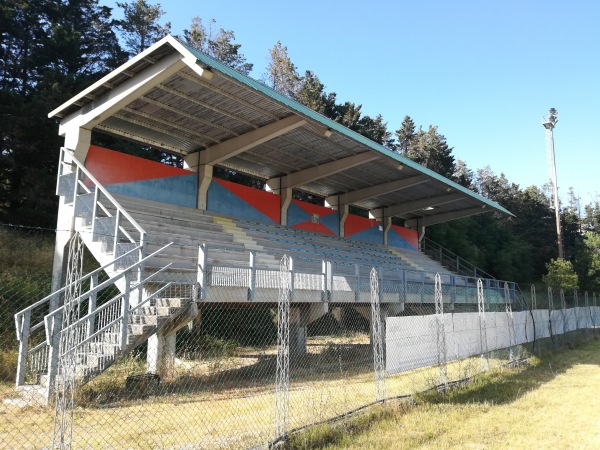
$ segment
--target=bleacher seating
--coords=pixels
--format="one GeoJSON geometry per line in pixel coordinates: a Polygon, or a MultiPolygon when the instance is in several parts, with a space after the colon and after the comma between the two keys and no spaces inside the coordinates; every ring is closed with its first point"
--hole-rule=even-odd
{"type": "Polygon", "coordinates": [[[118,201],[148,233],[147,240],[148,252],[157,249],[168,242],[176,243],[167,253],[156,260],[154,265],[158,268],[166,264],[168,258],[174,270],[195,272],[199,244],[205,243],[220,250],[209,252],[209,264],[243,266],[249,264],[245,250],[257,250],[257,266],[273,269],[278,268],[281,255],[285,254],[294,257],[296,270],[320,271],[322,260],[332,261],[335,273],[353,274],[358,264],[365,273],[371,267],[380,267],[389,271],[408,270],[449,273],[447,269],[420,252],[389,248],[382,245],[308,232],[274,224],[262,223],[227,216],[205,211],[119,195],[115,195],[118,201]]]}

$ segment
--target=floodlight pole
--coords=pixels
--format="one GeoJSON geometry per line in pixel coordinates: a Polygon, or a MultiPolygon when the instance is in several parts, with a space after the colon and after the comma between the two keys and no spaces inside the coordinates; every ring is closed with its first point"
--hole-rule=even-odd
{"type": "Polygon", "coordinates": [[[564,259],[563,242],[560,218],[560,213],[558,193],[556,168],[553,133],[553,130],[558,120],[557,117],[557,110],[554,108],[550,108],[548,117],[543,119],[543,125],[546,130],[546,140],[547,154],[550,173],[553,191],[553,198],[555,211],[558,248],[558,253],[559,259],[564,259]]]}

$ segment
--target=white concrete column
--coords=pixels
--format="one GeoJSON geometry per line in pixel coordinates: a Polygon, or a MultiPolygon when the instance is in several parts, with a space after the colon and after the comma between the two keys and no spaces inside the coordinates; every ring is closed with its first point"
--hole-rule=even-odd
{"type": "Polygon", "coordinates": [[[299,307],[290,307],[289,325],[290,353],[291,357],[298,357],[306,354],[306,344],[307,334],[308,316],[309,316],[307,308],[299,307]]]}
{"type": "Polygon", "coordinates": [[[161,378],[173,376],[175,375],[175,362],[176,334],[174,333],[167,336],[163,335],[160,331],[149,337],[147,348],[147,372],[159,374],[161,378]]]}
{"type": "Polygon", "coordinates": [[[385,217],[383,221],[384,227],[384,236],[383,234],[384,245],[388,246],[388,236],[392,226],[392,218],[390,217],[385,217]]]}
{"type": "Polygon", "coordinates": [[[342,205],[339,207],[340,217],[340,222],[339,229],[340,235],[341,237],[345,237],[345,224],[347,217],[348,219],[349,211],[349,205],[342,205]]]}
{"type": "Polygon", "coordinates": [[[198,173],[197,209],[203,210],[207,210],[207,197],[208,189],[212,180],[213,174],[213,166],[208,164],[200,164],[200,152],[195,152],[184,157],[183,169],[198,173]]]}
{"type": "Polygon", "coordinates": [[[64,147],[72,151],[77,160],[84,163],[91,143],[91,130],[79,127],[70,127],[65,129],[65,140],[64,147]]]}
{"type": "Polygon", "coordinates": [[[292,188],[282,187],[281,182],[282,178],[274,178],[267,181],[265,185],[265,190],[276,194],[280,195],[280,221],[281,225],[287,225],[287,221],[288,209],[292,199],[292,188]]]}
{"type": "MultiPolygon", "coordinates": [[[[74,202],[66,203],[64,197],[59,198],[59,207],[57,219],[55,243],[52,274],[52,292],[58,289],[62,286],[66,272],[65,246],[74,234],[74,202]]],[[[64,136],[65,139],[64,146],[70,157],[76,157],[78,161],[84,162],[91,142],[91,131],[80,127],[73,127],[65,129],[64,136]]]]}

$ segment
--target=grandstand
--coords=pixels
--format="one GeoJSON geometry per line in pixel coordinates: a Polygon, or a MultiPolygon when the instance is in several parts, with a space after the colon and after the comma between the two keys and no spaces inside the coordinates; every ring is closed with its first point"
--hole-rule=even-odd
{"type": "MultiPolygon", "coordinates": [[[[423,304],[434,302],[431,292],[434,274],[441,273],[444,284],[452,290],[452,307],[476,306],[475,279],[453,271],[421,252],[418,246],[427,226],[487,212],[511,215],[499,205],[355,133],[176,40],[169,35],[49,114],[60,121],[60,133],[66,140],[60,156],[57,193],[60,197],[52,295],[16,314],[20,348],[17,386],[27,397],[47,402],[57,367],[56,349],[60,340],[61,286],[68,260],[64,247],[76,232],[101,267],[85,279],[94,280],[80,298],[89,311],[75,325],[84,330],[73,350],[79,355],[78,372],[83,380],[91,379],[136,346],[148,340],[148,372],[159,371],[164,360],[173,357],[176,331],[195,318],[204,303],[276,305],[280,258],[285,253],[293,258],[292,334],[296,352],[304,352],[306,325],[342,305],[350,305],[370,320],[364,310],[370,300],[368,278],[370,267],[379,268],[383,317],[418,312],[423,304]],[[173,167],[91,145],[93,133],[104,133],[176,154],[184,159],[184,168],[173,167]],[[213,177],[214,166],[249,175],[265,182],[265,191],[213,177]],[[121,295],[97,307],[94,301],[99,275],[103,286],[114,285],[121,295]],[[323,206],[305,202],[292,197],[295,190],[325,199],[323,206]],[[369,218],[350,213],[350,206],[369,211],[369,218]],[[42,341],[30,338],[33,332],[43,333],[42,341]],[[27,370],[39,375],[31,383],[27,370]]],[[[503,281],[486,280],[491,299],[505,287],[503,281]]]]}

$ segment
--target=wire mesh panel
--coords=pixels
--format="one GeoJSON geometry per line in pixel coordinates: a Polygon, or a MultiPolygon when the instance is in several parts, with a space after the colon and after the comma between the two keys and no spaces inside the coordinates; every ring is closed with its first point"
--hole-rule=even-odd
{"type": "MultiPolygon", "coordinates": [[[[72,448],[252,448],[283,441],[292,432],[322,421],[345,420],[349,413],[377,401],[437,388],[520,359],[533,342],[561,337],[585,330],[592,337],[600,327],[600,311],[595,293],[566,296],[564,301],[540,288],[519,300],[519,290],[514,284],[404,268],[375,266],[360,259],[365,249],[352,249],[355,259],[320,259],[297,251],[282,271],[281,254],[194,242],[176,243],[162,268],[146,266],[142,277],[135,267],[129,271],[131,278],[117,278],[135,259],[103,269],[85,250],[81,291],[74,304],[66,300],[64,293],[53,294],[50,271],[54,234],[48,235],[31,253],[42,258],[47,248],[45,270],[34,270],[34,265],[0,273],[0,391],[3,422],[0,426],[0,448],[48,448],[53,445],[56,399],[45,386],[52,356],[51,327],[56,308],[66,303],[78,308],[79,317],[72,317],[76,382],[73,392],[72,448]],[[192,269],[182,263],[190,258],[192,269]]],[[[166,243],[147,242],[149,255],[166,243]]],[[[155,253],[147,262],[162,261],[161,253],[155,253]]]]}

